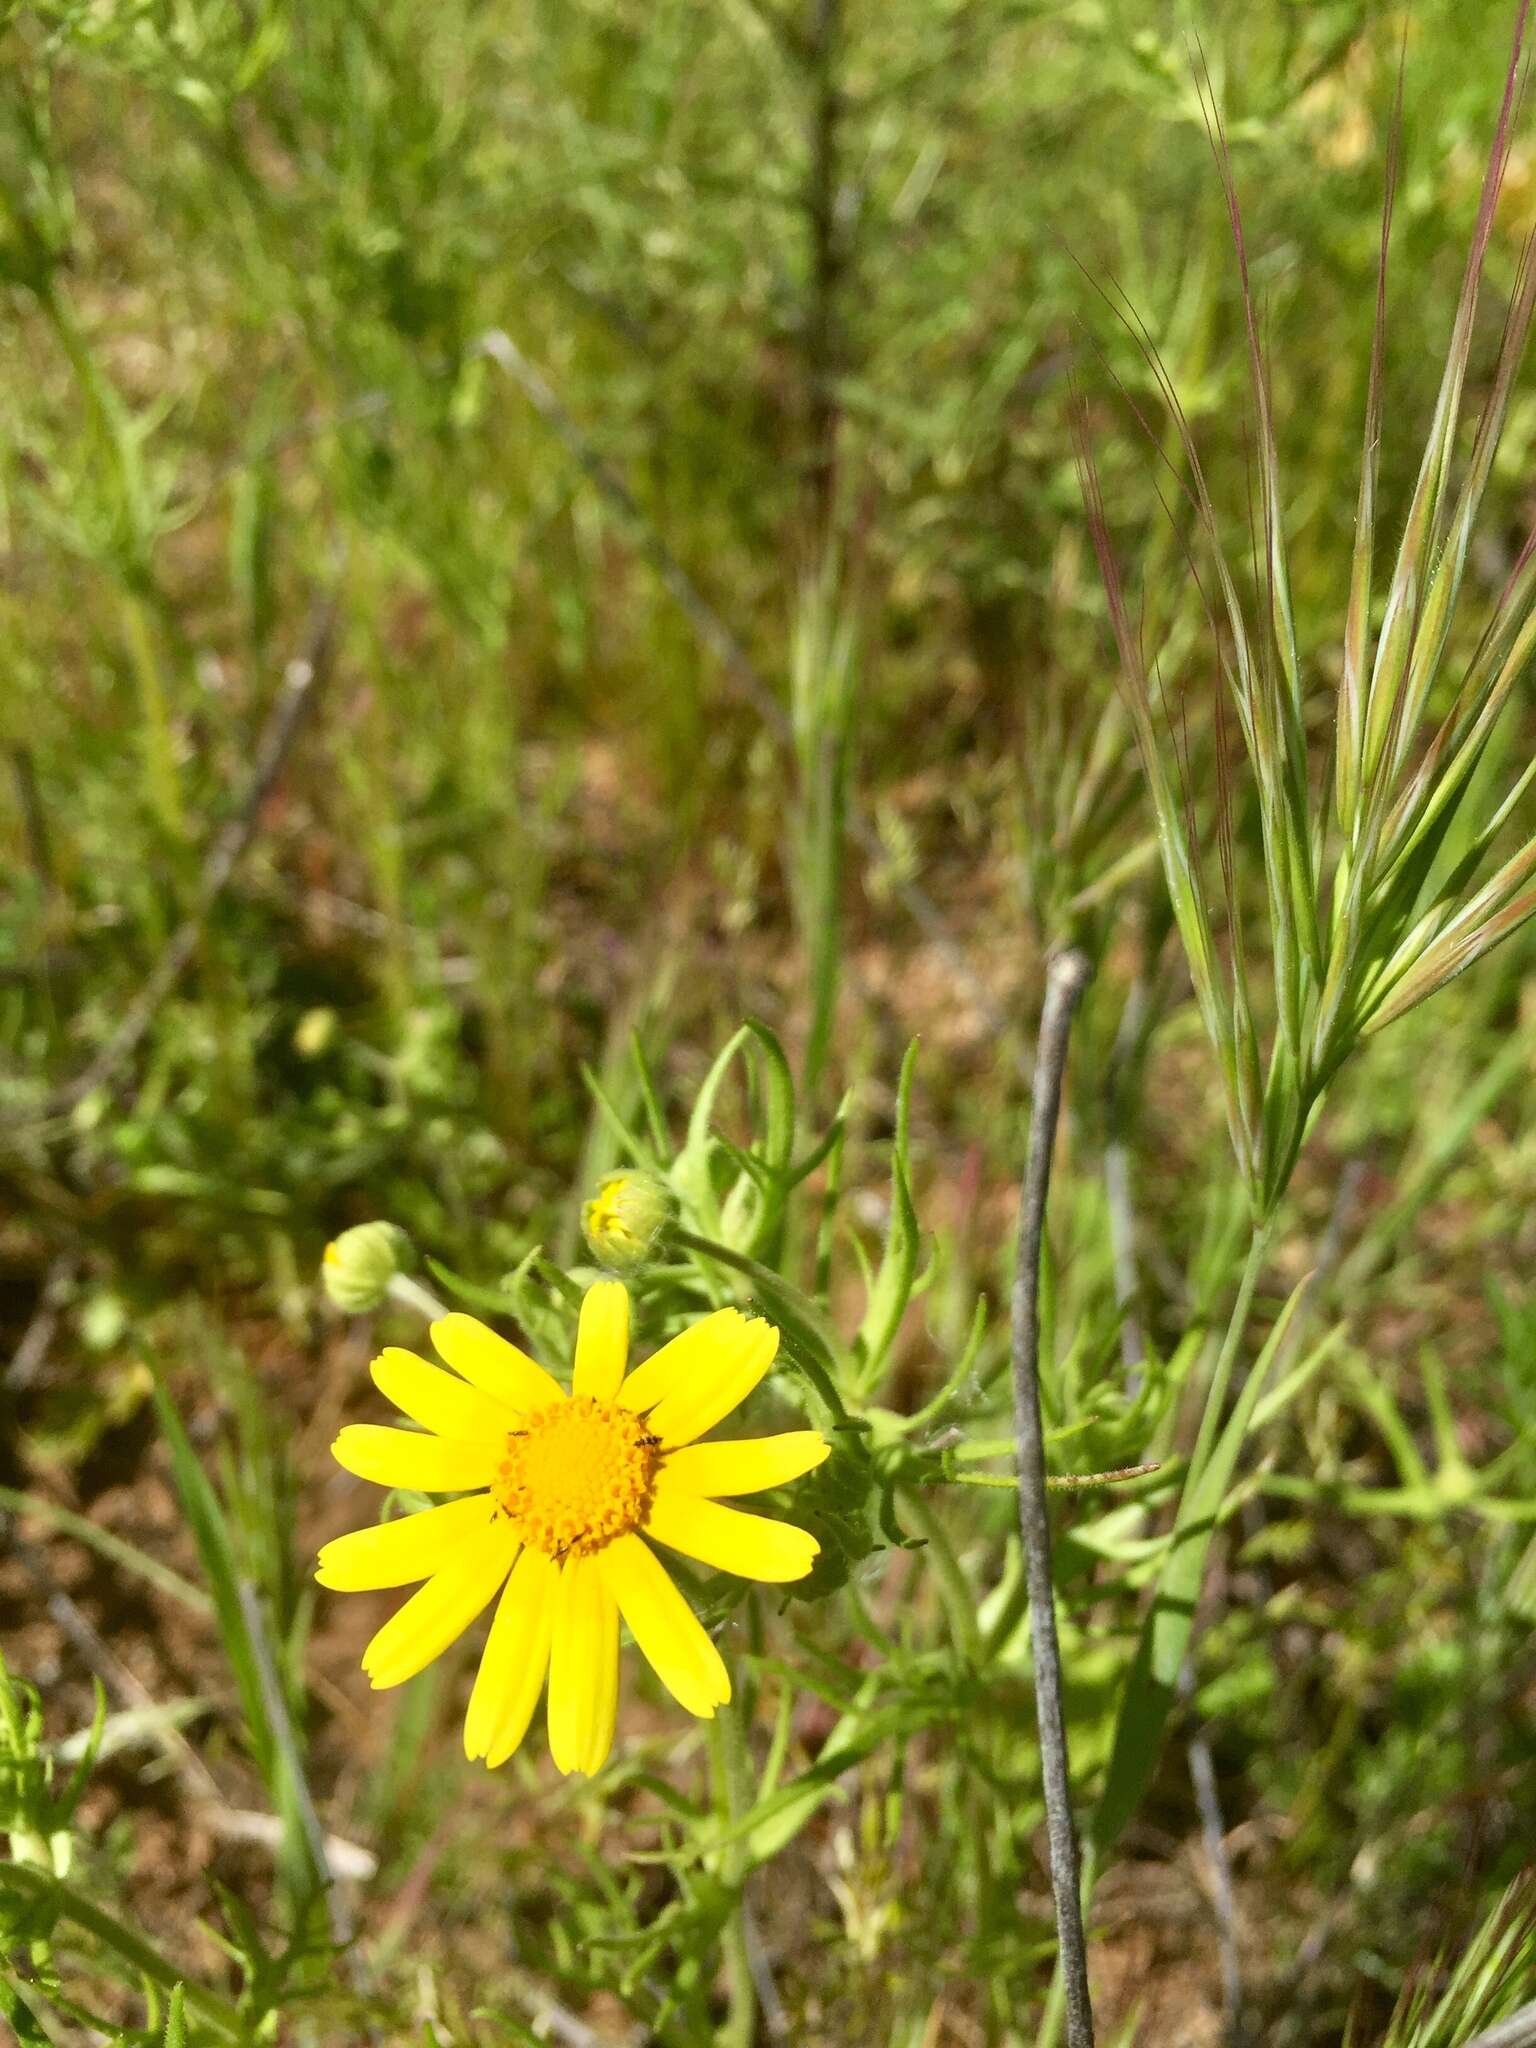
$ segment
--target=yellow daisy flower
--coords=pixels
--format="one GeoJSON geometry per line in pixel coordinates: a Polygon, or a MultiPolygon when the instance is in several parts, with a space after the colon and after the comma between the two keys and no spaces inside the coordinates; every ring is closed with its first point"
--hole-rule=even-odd
{"type": "Polygon", "coordinates": [[[375,1690],[401,1684],[439,1656],[501,1591],[467,1709],[465,1755],[497,1768],[521,1743],[548,1674],[548,1738],[559,1770],[596,1772],[611,1748],[616,1713],[620,1616],[663,1683],[684,1708],[706,1719],[730,1699],[730,1682],[719,1654],[648,1539],[708,1566],[767,1583],[793,1581],[809,1573],[820,1546],[806,1530],[723,1505],[722,1499],[778,1486],[820,1465],[830,1448],[814,1429],[741,1442],[696,1442],[749,1395],[767,1372],[779,1345],[776,1327],[727,1308],[699,1320],[628,1374],[629,1297],[618,1280],[593,1284],[581,1302],[571,1394],[532,1359],[471,1316],[454,1312],[431,1325],[432,1343],[451,1373],[399,1348],[386,1349],[371,1365],[376,1386],[427,1434],[366,1424],[343,1427],[332,1450],[345,1470],[385,1486],[464,1495],[421,1512],[337,1538],[321,1549],[316,1577],[324,1587],[354,1592],[424,1583],[370,1641],[362,1661],[375,1690]]]}

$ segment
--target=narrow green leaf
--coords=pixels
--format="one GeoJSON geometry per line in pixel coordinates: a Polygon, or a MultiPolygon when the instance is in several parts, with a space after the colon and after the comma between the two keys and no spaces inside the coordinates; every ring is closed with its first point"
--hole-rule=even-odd
{"type": "MultiPolygon", "coordinates": [[[[1252,1368],[1228,1420],[1203,1467],[1192,1467],[1181,1499],[1171,1544],[1143,1627],[1135,1659],[1122,1692],[1104,1790],[1093,1820],[1093,1837],[1101,1853],[1108,1850],[1138,1806],[1161,1752],[1163,1732],[1176,1697],[1179,1672],[1187,1651],[1211,1538],[1266,1382],[1306,1288],[1305,1278],[1293,1291],[1252,1368]]],[[[1330,1349],[1341,1333],[1335,1330],[1316,1349],[1330,1349]]]]}
{"type": "Polygon", "coordinates": [[[152,1368],[154,1403],[170,1453],[175,1485],[189,1522],[210,1589],[219,1631],[236,1683],[249,1741],[262,1775],[270,1783],[276,1757],[272,1731],[267,1718],[259,1671],[247,1634],[239,1596],[235,1552],[221,1502],[191,1444],[179,1414],[157,1369],[152,1368]]]}
{"type": "Polygon", "coordinates": [[[748,1018],[745,1028],[758,1048],[763,1076],[763,1157],[772,1171],[780,1175],[788,1170],[793,1152],[796,1118],[795,1088],[790,1063],[778,1038],[766,1024],[755,1018],[748,1018]]]}
{"type": "Polygon", "coordinates": [[[631,1048],[641,1102],[644,1108],[653,1159],[664,1159],[670,1157],[671,1147],[665,1117],[654,1075],[639,1032],[635,1031],[631,1038],[631,1048]]]}
{"type": "Polygon", "coordinates": [[[91,1548],[127,1572],[132,1573],[193,1612],[205,1616],[213,1612],[212,1602],[202,1590],[154,1557],[72,1511],[35,1494],[0,1485],[0,1508],[19,1515],[33,1515],[91,1548]]]}
{"type": "Polygon", "coordinates": [[[861,1386],[867,1391],[877,1382],[913,1293],[920,1247],[920,1230],[910,1187],[910,1100],[918,1043],[913,1040],[904,1056],[897,1090],[896,1123],[892,1152],[891,1214],[885,1247],[855,1343],[861,1386]]]}
{"type": "Polygon", "coordinates": [[[42,1907],[90,1935],[132,1972],[170,1993],[181,1986],[185,2009],[224,2039],[240,2043],[246,2037],[240,2013],[230,2001],[203,1986],[183,1980],[183,1973],[136,1931],[95,1904],[83,1892],[37,1868],[16,1863],[0,1864],[0,1895],[42,1907]]]}
{"type": "Polygon", "coordinates": [[[185,1986],[183,1982],[178,1982],[172,1989],[164,2038],[164,2048],[187,2048],[188,2039],[186,2027],[185,1998],[185,1986]]]}
{"type": "Polygon", "coordinates": [[[736,1030],[713,1062],[699,1090],[690,1116],[686,1140],[671,1168],[671,1180],[701,1229],[714,1238],[722,1235],[720,1211],[712,1174],[713,1148],[711,1130],[715,1104],[730,1067],[752,1040],[751,1029],[746,1024],[736,1030]]]}
{"type": "Polygon", "coordinates": [[[663,1162],[647,1142],[632,1130],[610,1099],[594,1071],[584,1064],[581,1069],[583,1081],[592,1097],[602,1121],[620,1148],[636,1163],[651,1171],[664,1172],[663,1162]]]}

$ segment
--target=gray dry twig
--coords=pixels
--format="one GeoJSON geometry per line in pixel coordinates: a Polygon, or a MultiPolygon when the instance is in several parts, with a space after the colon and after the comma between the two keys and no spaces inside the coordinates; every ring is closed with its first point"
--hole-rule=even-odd
{"type": "Polygon", "coordinates": [[[1028,1593],[1043,1786],[1069,2048],[1093,2048],[1094,2036],[1081,1905],[1078,1848],[1071,1806],[1069,1766],[1052,1577],[1051,1541],[1039,1380],[1039,1279],[1047,1197],[1072,1018],[1091,971],[1083,953],[1068,950],[1050,964],[1038,1043],[1028,1156],[1021,1193],[1012,1311],[1012,1362],[1017,1441],[1019,1522],[1028,1593]]]}
{"type": "MultiPolygon", "coordinates": [[[[1243,2039],[1243,1989],[1235,1889],[1227,1846],[1227,1830],[1221,1803],[1212,1749],[1204,1726],[1197,1726],[1187,1743],[1188,1762],[1211,1879],[1213,1908],[1216,1917],[1226,2040],[1233,2044],[1243,2039]]],[[[1186,1704],[1193,1700],[1196,1679],[1188,1657],[1180,1668],[1179,1693],[1186,1704]]]]}
{"type": "Polygon", "coordinates": [[[1501,2022],[1480,2033],[1466,2044],[1466,2048],[1536,2048],[1536,2000],[1525,2005],[1501,2022]]]}

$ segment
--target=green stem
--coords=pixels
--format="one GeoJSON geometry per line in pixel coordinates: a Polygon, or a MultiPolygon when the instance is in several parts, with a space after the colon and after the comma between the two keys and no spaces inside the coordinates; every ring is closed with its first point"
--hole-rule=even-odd
{"type": "Polygon", "coordinates": [[[1187,1502],[1193,1499],[1216,1441],[1235,1363],[1243,1341],[1257,1284],[1275,1228],[1273,1215],[1256,1223],[1231,1314],[1206,1395],[1197,1436],[1181,1492],[1179,1512],[1181,1519],[1187,1502]]]}
{"type": "Polygon", "coordinates": [[[447,1306],[424,1286],[407,1275],[397,1273],[389,1280],[386,1291],[390,1300],[401,1306],[411,1308],[422,1314],[429,1322],[439,1320],[449,1313],[447,1306]]]}
{"type": "MultiPolygon", "coordinates": [[[[744,1847],[740,1839],[729,1840],[722,1850],[722,1877],[735,1896],[722,1937],[728,1996],[728,2019],[716,2038],[718,2048],[754,2048],[757,2020],[757,1997],[746,1927],[744,1847]]],[[[724,1828],[731,1829],[752,1804],[744,1734],[737,1709],[727,1705],[707,1725],[716,1813],[724,1828]]]]}
{"type": "Polygon", "coordinates": [[[903,1488],[902,1493],[908,1516],[925,1543],[934,1566],[936,1581],[957,1650],[972,1667],[980,1663],[982,1647],[976,1612],[975,1595],[960,1566],[956,1552],[940,1519],[935,1515],[922,1495],[917,1490],[903,1488]]]}
{"type": "Polygon", "coordinates": [[[831,1427],[846,1426],[851,1420],[835,1380],[847,1372],[847,1362],[839,1339],[817,1307],[786,1279],[752,1258],[679,1225],[669,1232],[671,1243],[747,1276],[764,1310],[775,1319],[790,1346],[795,1361],[826,1408],[826,1420],[831,1427]]]}
{"type": "Polygon", "coordinates": [[[50,280],[39,301],[67,358],[116,477],[126,540],[121,607],[123,629],[139,699],[146,775],[151,801],[163,829],[172,840],[185,837],[186,818],[168,699],[144,598],[153,588],[154,516],[132,427],[117,393],[103,373],[67,296],[50,280]]]}
{"type": "MultiPolygon", "coordinates": [[[[1120,1706],[1103,1795],[1084,1849],[1080,1878],[1080,1898],[1086,1916],[1100,1867],[1108,1849],[1144,1795],[1161,1750],[1161,1737],[1176,1695],[1171,1675],[1160,1679],[1152,1668],[1152,1632],[1161,1624],[1168,1639],[1160,1662],[1181,1663],[1191,1628],[1197,1595],[1178,1603],[1176,1612],[1160,1613],[1159,1601],[1166,1589],[1166,1566],[1120,1706]]],[[[1175,1545],[1192,1522],[1204,1475],[1218,1443],[1226,1398],[1252,1309],[1254,1295],[1275,1227],[1272,1216],[1256,1221],[1237,1292],[1207,1392],[1196,1441],[1184,1479],[1174,1526],[1175,1545]]],[[[1063,1988],[1058,1970],[1053,1980],[1036,2048],[1058,2048],[1063,2020],[1063,1988]]],[[[1193,1572],[1201,1574],[1207,1534],[1202,1540],[1193,1572]]]]}
{"type": "Polygon", "coordinates": [[[1003,1583],[1006,1588],[1005,1596],[988,1629],[982,1645],[983,1663],[990,1663],[998,1656],[1023,1619],[1028,1607],[1028,1583],[1021,1556],[1016,1553],[1009,1563],[1010,1572],[1016,1562],[1017,1568],[1010,1581],[1006,1576],[1003,1583]]]}
{"type": "Polygon", "coordinates": [[[163,830],[173,839],[183,839],[187,830],[175,745],[166,692],[144,603],[131,588],[121,595],[122,619],[138,695],[146,775],[152,803],[163,830]]]}
{"type": "Polygon", "coordinates": [[[182,1983],[187,2007],[207,2025],[231,2041],[242,2041],[246,2032],[237,2008],[223,1996],[187,1980],[184,1973],[135,1932],[49,1873],[16,1862],[0,1870],[0,1893],[19,1893],[94,1937],[134,1974],[146,1978],[168,1993],[182,1983]]]}

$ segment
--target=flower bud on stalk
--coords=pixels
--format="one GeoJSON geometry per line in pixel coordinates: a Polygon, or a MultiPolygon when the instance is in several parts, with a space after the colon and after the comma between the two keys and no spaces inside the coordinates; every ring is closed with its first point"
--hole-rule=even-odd
{"type": "Polygon", "coordinates": [[[364,1314],[381,1307],[395,1278],[416,1263],[409,1237],[399,1226],[383,1221],[374,1221],[347,1229],[326,1246],[321,1265],[321,1282],[330,1301],[346,1314],[364,1314]]]}
{"type": "Polygon", "coordinates": [[[656,1255],[670,1225],[678,1218],[678,1201],[670,1186],[656,1175],[641,1170],[623,1170],[606,1175],[582,1210],[583,1236],[597,1261],[620,1276],[637,1272],[656,1255]]]}

